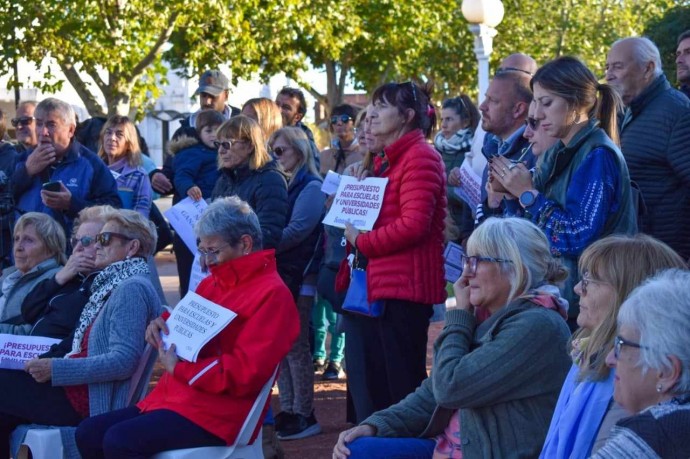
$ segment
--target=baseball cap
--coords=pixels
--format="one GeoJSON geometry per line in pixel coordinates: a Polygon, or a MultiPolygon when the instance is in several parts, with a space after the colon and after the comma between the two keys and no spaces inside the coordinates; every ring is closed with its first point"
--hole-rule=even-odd
{"type": "Polygon", "coordinates": [[[218,70],[208,70],[201,75],[199,82],[199,86],[195,93],[196,94],[205,93],[217,96],[224,91],[229,89],[229,81],[227,77],[218,70]]]}

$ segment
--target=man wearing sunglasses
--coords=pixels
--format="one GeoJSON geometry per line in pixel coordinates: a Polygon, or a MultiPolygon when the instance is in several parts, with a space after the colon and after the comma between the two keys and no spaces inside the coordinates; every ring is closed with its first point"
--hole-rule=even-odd
{"type": "Polygon", "coordinates": [[[320,154],[321,161],[320,172],[323,177],[330,169],[341,174],[345,167],[353,163],[362,159],[355,137],[354,123],[357,116],[357,109],[351,105],[347,104],[343,104],[333,108],[330,118],[330,132],[332,136],[331,147],[322,151],[320,154]]]}
{"type": "Polygon", "coordinates": [[[37,104],[35,101],[20,101],[16,111],[16,116],[10,121],[15,130],[15,135],[17,142],[17,151],[21,154],[31,151],[37,146],[38,142],[35,126],[34,112],[37,104]]]}

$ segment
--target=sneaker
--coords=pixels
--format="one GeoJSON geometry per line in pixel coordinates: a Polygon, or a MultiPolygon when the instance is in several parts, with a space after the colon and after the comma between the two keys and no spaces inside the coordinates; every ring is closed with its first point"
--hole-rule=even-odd
{"type": "Polygon", "coordinates": [[[288,425],[294,424],[296,415],[297,414],[289,412],[283,411],[274,416],[275,422],[275,431],[278,432],[284,429],[288,425]]]}
{"type": "Polygon", "coordinates": [[[308,418],[304,416],[296,413],[293,418],[294,422],[291,422],[284,426],[285,427],[277,432],[278,439],[283,441],[288,440],[295,440],[309,437],[321,433],[322,429],[316,420],[313,411],[308,418]]]}
{"type": "Polygon", "coordinates": [[[327,367],[327,362],[323,359],[314,359],[313,362],[314,368],[314,372],[316,373],[320,373],[324,371],[327,367]]]}
{"type": "Polygon", "coordinates": [[[343,370],[341,364],[336,362],[329,362],[329,363],[322,376],[322,380],[327,381],[336,380],[340,379],[343,375],[343,370]]]}

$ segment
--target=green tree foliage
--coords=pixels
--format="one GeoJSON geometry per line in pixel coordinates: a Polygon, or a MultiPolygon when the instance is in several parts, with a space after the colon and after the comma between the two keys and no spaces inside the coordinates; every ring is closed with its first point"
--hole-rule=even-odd
{"type": "Polygon", "coordinates": [[[654,18],[646,24],[645,34],[656,43],[660,50],[662,61],[662,66],[669,80],[673,82],[676,81],[676,74],[675,55],[677,47],[677,39],[680,34],[690,29],[690,2],[684,2],[682,4],[666,11],[663,16],[654,18]]]}

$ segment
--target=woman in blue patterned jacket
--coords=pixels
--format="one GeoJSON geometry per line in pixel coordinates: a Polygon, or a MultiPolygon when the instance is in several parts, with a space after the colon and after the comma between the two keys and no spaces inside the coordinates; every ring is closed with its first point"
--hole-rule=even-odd
{"type": "Polygon", "coordinates": [[[591,71],[577,59],[565,56],[554,60],[541,67],[531,80],[535,121],[545,133],[559,140],[541,159],[534,175],[522,164],[510,162],[504,158],[493,158],[490,164],[490,181],[500,183],[509,193],[506,204],[508,212],[529,218],[545,232],[550,242],[552,254],[561,258],[571,274],[564,288],[564,295],[570,302],[569,323],[574,330],[579,309],[573,287],[579,280],[577,273],[577,262],[580,255],[591,243],[607,235],[617,233],[634,233],[637,229],[628,169],[618,146],[617,111],[620,105],[620,98],[608,84],[599,84],[591,71]]]}

